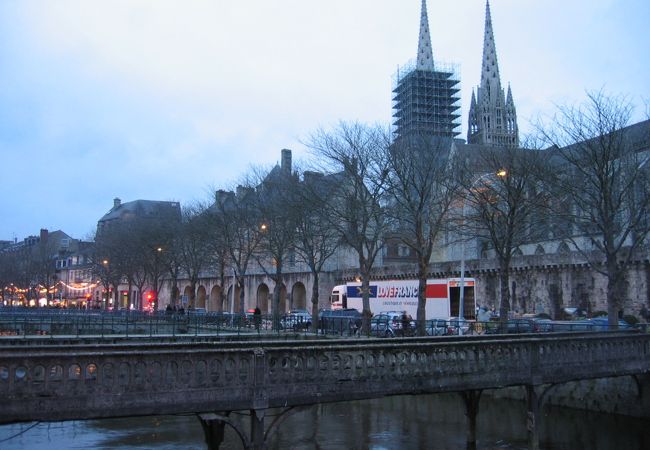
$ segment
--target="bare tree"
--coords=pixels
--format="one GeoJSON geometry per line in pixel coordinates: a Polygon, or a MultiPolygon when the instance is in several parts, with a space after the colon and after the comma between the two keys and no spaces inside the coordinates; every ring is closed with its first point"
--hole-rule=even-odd
{"type": "Polygon", "coordinates": [[[169,302],[171,306],[178,307],[180,291],[178,285],[178,281],[181,275],[182,237],[182,220],[179,222],[171,222],[169,225],[169,240],[165,249],[162,250],[166,253],[163,260],[168,277],[168,283],[170,287],[171,295],[169,302]]]}
{"type": "MultiPolygon", "coordinates": [[[[221,227],[221,222],[214,204],[205,211],[208,228],[208,242],[205,243],[210,247],[210,251],[212,255],[211,266],[214,269],[218,279],[220,288],[219,293],[219,297],[217,300],[217,310],[221,312],[224,307],[226,296],[224,287],[226,280],[226,270],[230,265],[230,260],[227,242],[221,227]]],[[[215,202],[219,202],[218,191],[215,197],[215,202]]]]}
{"type": "Polygon", "coordinates": [[[610,327],[618,327],[618,318],[625,292],[625,273],[637,249],[645,243],[650,230],[648,216],[650,200],[647,145],[642,144],[648,140],[648,123],[626,128],[631,118],[632,106],[625,97],[611,97],[602,92],[589,93],[586,103],[576,107],[561,107],[547,129],[539,127],[545,139],[554,146],[550,151],[556,159],[554,185],[559,205],[566,206],[556,211],[557,216],[566,226],[568,238],[577,250],[585,256],[593,269],[603,274],[607,279],[607,304],[610,327]],[[589,242],[590,249],[580,242],[589,242]]]}
{"type": "MultiPolygon", "coordinates": [[[[205,214],[206,208],[198,204],[184,208],[178,244],[178,260],[181,270],[185,272],[189,280],[191,289],[189,303],[190,307],[195,307],[196,286],[199,280],[200,275],[211,266],[213,259],[212,247],[208,244],[210,236],[211,219],[205,214]]],[[[156,272],[162,276],[163,270],[156,272]]]]}
{"type": "MultiPolygon", "coordinates": [[[[145,269],[141,241],[145,231],[136,220],[135,226],[126,228],[116,224],[115,227],[120,227],[120,232],[114,243],[120,251],[120,257],[119,262],[120,269],[127,281],[128,286],[127,303],[133,303],[137,310],[142,310],[143,306],[141,302],[147,281],[147,275],[145,269]],[[137,300],[132,298],[132,290],[133,286],[137,287],[139,295],[137,300]]],[[[114,259],[113,263],[119,263],[114,259]]],[[[119,305],[122,306],[129,307],[129,305],[119,305]]]]}
{"type": "Polygon", "coordinates": [[[512,258],[519,246],[531,242],[537,235],[537,229],[534,225],[534,220],[548,204],[548,191],[543,188],[540,175],[545,171],[541,151],[516,148],[487,148],[479,159],[480,173],[468,168],[464,182],[463,204],[458,219],[466,239],[477,239],[479,243],[485,245],[485,250],[492,251],[499,262],[500,288],[500,316],[501,326],[505,327],[510,309],[509,273],[512,258]]]}
{"type": "Polygon", "coordinates": [[[6,290],[13,294],[15,284],[18,278],[17,273],[17,267],[15,263],[15,257],[13,254],[6,252],[0,252],[0,299],[4,305],[6,300],[6,290]]]}
{"type": "Polygon", "coordinates": [[[390,170],[388,180],[390,202],[387,210],[393,224],[391,235],[413,250],[417,259],[417,275],[419,280],[417,317],[418,321],[418,334],[422,335],[426,334],[425,327],[426,285],[429,265],[434,247],[449,223],[449,212],[453,202],[459,194],[461,184],[457,164],[452,157],[452,141],[448,139],[434,138],[426,136],[412,136],[398,140],[391,146],[388,158],[390,170]]]}
{"type": "Polygon", "coordinates": [[[254,187],[247,182],[247,186],[239,185],[236,192],[221,191],[217,193],[219,197],[211,209],[214,213],[213,224],[221,231],[225,245],[228,250],[230,260],[233,265],[233,269],[239,290],[239,297],[238,310],[243,313],[245,308],[245,298],[244,283],[250,264],[259,250],[260,242],[262,238],[262,221],[257,206],[254,187]]]}
{"type": "Polygon", "coordinates": [[[124,248],[120,236],[120,227],[114,226],[97,234],[95,238],[95,244],[92,256],[92,268],[93,272],[99,279],[105,291],[103,308],[108,308],[110,301],[110,293],[113,292],[114,296],[113,300],[115,305],[117,304],[117,298],[118,288],[123,276],[123,256],[122,252],[124,248]]]}
{"type": "Polygon", "coordinates": [[[371,127],[357,123],[340,122],[331,132],[319,129],[310,136],[307,143],[315,155],[325,166],[329,172],[337,172],[337,177],[330,177],[329,199],[320,199],[320,204],[328,210],[327,218],[329,225],[335,229],[343,243],[357,254],[362,287],[363,315],[363,332],[369,333],[371,313],[369,302],[370,274],[383,246],[383,238],[387,223],[382,205],[385,201],[388,172],[388,160],[387,155],[390,139],[389,131],[379,126],[371,127]]]}
{"type": "Polygon", "coordinates": [[[56,260],[59,253],[59,243],[53,239],[51,235],[47,234],[41,236],[41,240],[31,249],[31,261],[35,277],[34,281],[46,291],[46,297],[49,302],[51,299],[51,292],[57,280],[56,269],[56,260]]]}
{"type": "Polygon", "coordinates": [[[335,228],[329,224],[327,216],[327,209],[322,207],[321,199],[327,198],[328,188],[327,178],[323,174],[312,172],[303,172],[303,182],[293,186],[298,190],[292,198],[296,201],[291,207],[297,212],[296,228],[297,234],[294,248],[299,259],[309,267],[313,280],[311,297],[312,331],[316,332],[318,328],[320,274],[326,262],[335,253],[339,246],[339,238],[335,228]]]}
{"type": "Polygon", "coordinates": [[[290,168],[277,166],[264,176],[258,176],[257,188],[255,197],[261,221],[260,228],[262,230],[259,250],[256,254],[259,266],[274,282],[274,286],[271,311],[275,328],[279,326],[280,312],[280,304],[281,290],[285,285],[283,279],[283,269],[290,252],[293,248],[296,240],[297,215],[299,211],[294,206],[296,202],[293,197],[296,191],[295,186],[298,182],[297,175],[291,173],[290,168]],[[270,262],[273,267],[270,271],[266,265],[270,262]]]}

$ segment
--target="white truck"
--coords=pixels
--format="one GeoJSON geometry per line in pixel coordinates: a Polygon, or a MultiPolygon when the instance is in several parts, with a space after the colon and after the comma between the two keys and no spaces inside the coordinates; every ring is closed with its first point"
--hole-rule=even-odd
{"type": "MultiPolygon", "coordinates": [[[[370,282],[370,309],[373,315],[389,311],[406,311],[412,318],[417,318],[418,295],[419,281],[414,279],[406,280],[383,280],[370,282]]],[[[447,279],[427,279],[426,292],[425,319],[459,317],[460,290],[461,278],[449,278],[447,279]]],[[[343,285],[334,286],[331,297],[331,309],[353,308],[362,311],[362,287],[360,282],[350,282],[343,285]]],[[[471,320],[476,318],[475,278],[466,278],[461,282],[464,286],[464,311],[463,318],[471,320]]]]}

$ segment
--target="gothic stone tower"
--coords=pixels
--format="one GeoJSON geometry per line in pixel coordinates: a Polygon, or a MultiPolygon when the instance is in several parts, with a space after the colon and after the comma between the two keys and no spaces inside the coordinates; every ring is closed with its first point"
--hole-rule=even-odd
{"type": "Polygon", "coordinates": [[[436,70],[438,65],[434,64],[426,5],[426,0],[422,0],[418,53],[417,60],[414,67],[410,67],[397,73],[393,100],[394,136],[396,140],[403,137],[416,135],[453,138],[458,135],[459,104],[459,82],[452,70],[441,69],[436,70]]]}
{"type": "Polygon", "coordinates": [[[491,18],[489,0],[486,3],[486,11],[481,82],[480,86],[476,88],[476,95],[472,92],[468,124],[468,133],[467,137],[468,143],[492,146],[515,147],[519,146],[518,130],[516,112],[510,87],[509,85],[506,97],[501,85],[491,18]]]}

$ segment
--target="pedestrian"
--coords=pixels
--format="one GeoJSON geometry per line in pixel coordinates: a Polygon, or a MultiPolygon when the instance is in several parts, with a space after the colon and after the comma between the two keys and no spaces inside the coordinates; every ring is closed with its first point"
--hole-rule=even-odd
{"type": "Polygon", "coordinates": [[[411,320],[412,320],[411,316],[406,312],[408,311],[403,311],[401,320],[402,324],[402,332],[403,336],[409,335],[411,330],[410,328],[411,320]]]}
{"type": "Polygon", "coordinates": [[[256,306],[254,310],[254,319],[255,329],[259,331],[260,327],[261,319],[261,311],[259,307],[260,306],[256,306]]]}

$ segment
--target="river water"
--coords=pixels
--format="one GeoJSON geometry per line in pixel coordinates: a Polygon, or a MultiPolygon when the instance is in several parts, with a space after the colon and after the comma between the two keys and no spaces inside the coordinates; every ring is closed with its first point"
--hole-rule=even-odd
{"type": "MultiPolygon", "coordinates": [[[[339,450],[358,449],[430,449],[453,450],[465,448],[466,421],[460,396],[453,394],[389,397],[371,400],[319,405],[293,410],[270,441],[269,449],[339,450]]],[[[138,449],[197,450],[206,448],[200,423],[194,415],[184,415],[45,423],[26,423],[0,426],[0,450],[112,449],[138,449]]],[[[543,410],[540,433],[541,448],[549,450],[645,450],[650,449],[650,422],[613,415],[595,413],[565,408],[548,407],[543,410]]],[[[524,403],[512,400],[494,399],[485,396],[481,399],[477,425],[478,450],[499,449],[525,449],[527,440],[524,403]]],[[[228,428],[222,449],[238,449],[243,448],[235,433],[228,428]]],[[[232,414],[231,418],[240,421],[248,431],[249,416],[232,414]]],[[[272,410],[265,419],[267,427],[280,411],[272,410]]]]}

